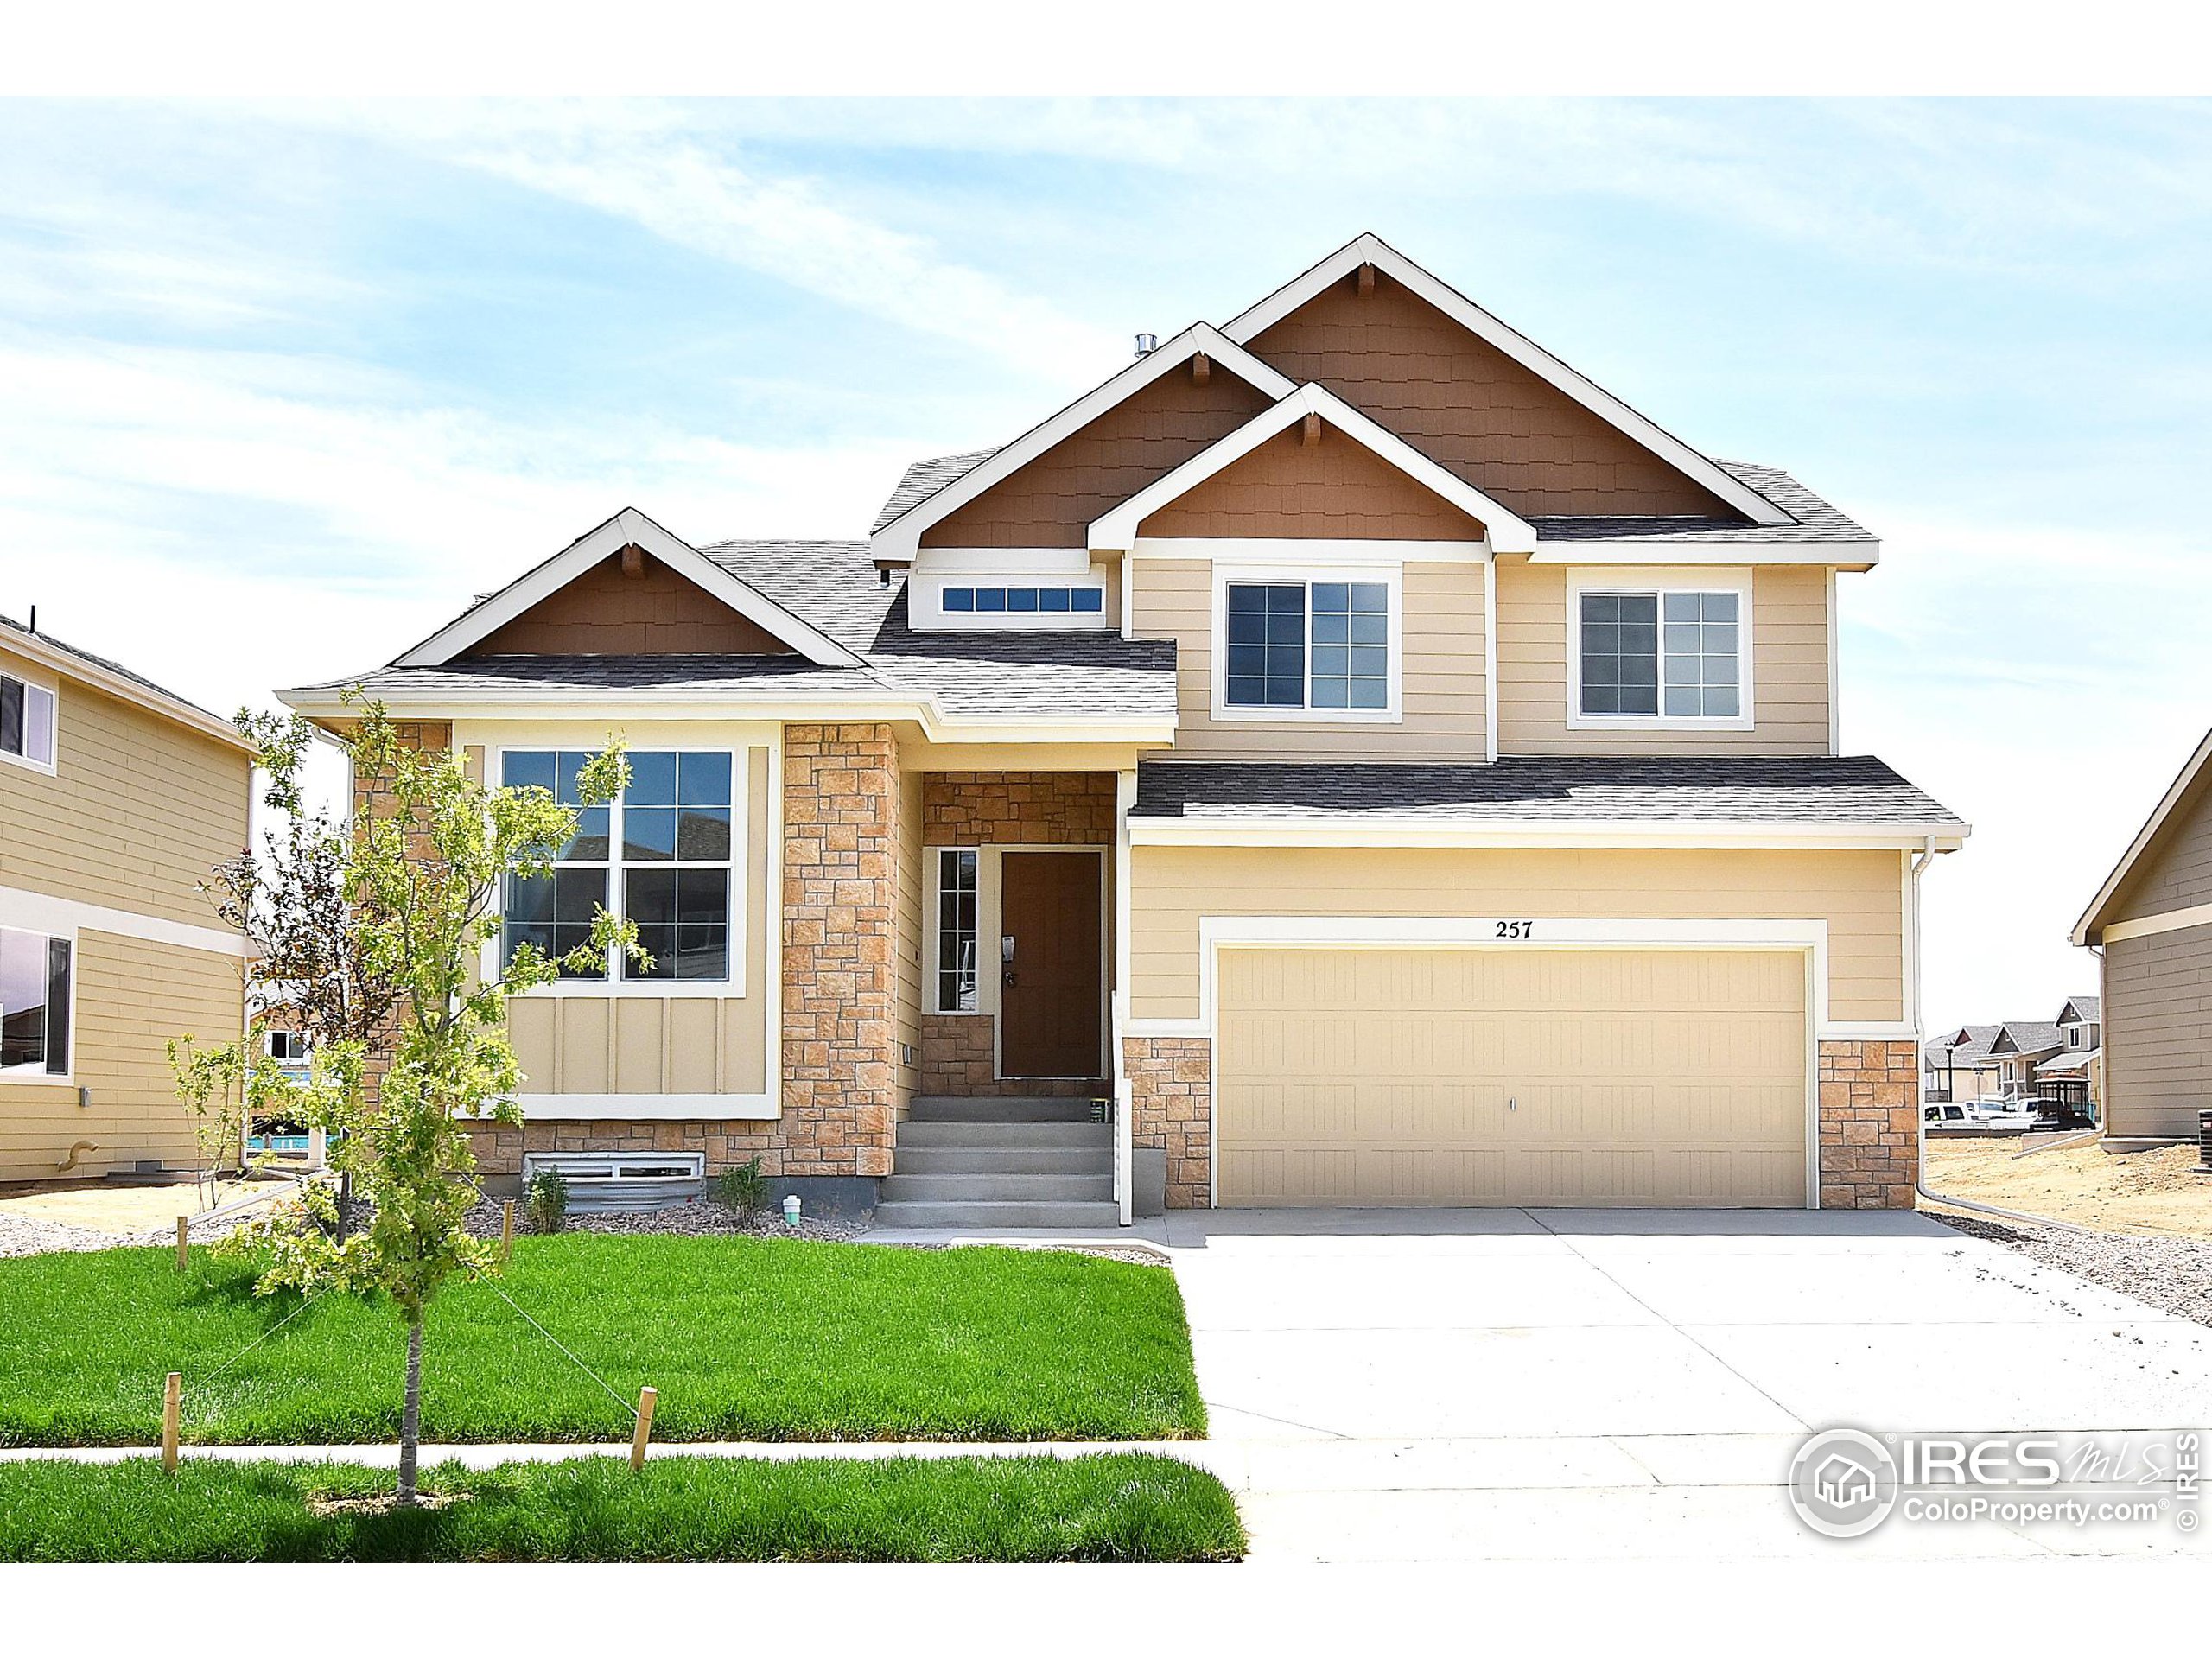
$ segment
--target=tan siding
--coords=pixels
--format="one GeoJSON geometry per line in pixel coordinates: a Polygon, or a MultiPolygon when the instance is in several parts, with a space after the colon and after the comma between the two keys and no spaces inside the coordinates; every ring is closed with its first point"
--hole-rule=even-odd
{"type": "Polygon", "coordinates": [[[1412,562],[1403,566],[1402,720],[1394,723],[1215,721],[1211,713],[1213,566],[1206,560],[1154,557],[1135,560],[1135,632],[1139,638],[1174,639],[1178,647],[1179,725],[1173,751],[1178,757],[1481,761],[1485,759],[1484,581],[1480,563],[1412,562]]]}
{"type": "Polygon", "coordinates": [[[744,921],[747,994],[741,998],[627,995],[608,997],[568,994],[518,997],[510,1005],[508,1027],[524,1073],[524,1092],[556,1094],[763,1093],[766,1088],[766,1019],[773,880],[770,870],[769,751],[757,747],[745,751],[747,810],[744,921]]]}
{"type": "Polygon", "coordinates": [[[2171,814],[2156,843],[2139,862],[2104,915],[2107,922],[2147,917],[2212,901],[2212,767],[2209,769],[2171,814]]]}
{"type": "Polygon", "coordinates": [[[1802,1205],[1805,1198],[1808,1067],[1803,952],[1232,950],[1222,953],[1217,1072],[1218,1201],[1228,1205],[1802,1205]]]}
{"type": "Polygon", "coordinates": [[[1570,645],[1567,567],[1502,560],[1497,566],[1499,743],[1501,754],[1592,753],[1827,753],[1830,751],[1828,585],[1824,569],[1769,565],[1754,570],[1751,611],[1752,730],[1587,730],[1567,727],[1568,680],[1574,659],[1570,645]]]}
{"type": "Polygon", "coordinates": [[[921,539],[926,547],[1083,547],[1090,522],[1233,430],[1269,405],[1266,396],[1216,364],[1204,384],[1195,382],[1189,365],[1178,365],[926,531],[921,539]]]}
{"type": "Polygon", "coordinates": [[[616,553],[493,632],[465,654],[472,658],[508,654],[651,655],[678,652],[789,654],[791,648],[665,564],[647,555],[640,576],[625,576],[616,553]]]}
{"type": "Polygon", "coordinates": [[[2212,925],[2107,942],[2104,969],[2104,1100],[2107,1134],[2121,1137],[2194,1137],[2197,1132],[2196,1113],[2212,1104],[2212,925]]]}
{"type": "Polygon", "coordinates": [[[1254,353],[1297,382],[1316,381],[1513,511],[1527,516],[1630,514],[1738,516],[1715,496],[1592,412],[1379,271],[1371,294],[1362,298],[1351,277],[1332,286],[1249,342],[1254,353]]]}
{"type": "MultiPolygon", "coordinates": [[[[216,926],[213,911],[195,887],[214,865],[243,851],[248,837],[249,760],[245,754],[74,680],[62,679],[58,702],[57,774],[51,776],[14,764],[0,765],[0,884],[201,926],[216,926]]],[[[50,684],[53,677],[0,649],[0,665],[50,684]]]]}
{"type": "Polygon", "coordinates": [[[1202,916],[1548,917],[1826,919],[1829,929],[1830,1020],[1893,1021],[1905,1018],[1901,855],[1892,851],[1805,852],[1705,849],[1213,849],[1140,846],[1133,849],[1132,1015],[1141,1020],[1199,1017],[1198,924],[1202,916]]]}
{"type": "Polygon", "coordinates": [[[90,1140],[99,1149],[82,1154],[75,1174],[130,1168],[141,1160],[188,1164],[197,1156],[191,1126],[174,1092],[166,1042],[189,1033],[208,1043],[236,1038],[243,1020],[238,959],[86,930],[77,938],[73,1083],[65,1086],[0,1081],[0,1181],[53,1177],[74,1141],[90,1140]],[[78,1105],[78,1086],[91,1090],[90,1106],[78,1105]]]}
{"type": "Polygon", "coordinates": [[[1144,520],[1137,533],[1151,537],[1223,537],[1427,541],[1481,540],[1486,533],[1483,524],[1410,478],[1357,441],[1325,425],[1319,442],[1308,446],[1298,425],[1279,434],[1144,520]]]}

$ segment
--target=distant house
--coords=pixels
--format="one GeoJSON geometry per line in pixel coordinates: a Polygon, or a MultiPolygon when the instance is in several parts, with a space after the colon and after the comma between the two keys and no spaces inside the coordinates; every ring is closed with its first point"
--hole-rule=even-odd
{"type": "Polygon", "coordinates": [[[197,884],[246,846],[252,755],[232,724],[117,664],[0,616],[0,1183],[128,1170],[143,1162],[185,1162],[195,1155],[193,1133],[174,1092],[165,1043],[188,1032],[214,1042],[238,1037],[244,1020],[241,936],[219,925],[197,884]]]}
{"type": "Polygon", "coordinates": [[[2012,1093],[2033,1094],[2069,1103],[2082,1104],[2098,1099],[2101,1026],[2096,996],[2069,998],[2055,1021],[2010,1020],[1991,1025],[1968,1025],[1949,1030],[1923,1046],[1923,1096],[1929,1101],[1967,1102],[2012,1093]]]}

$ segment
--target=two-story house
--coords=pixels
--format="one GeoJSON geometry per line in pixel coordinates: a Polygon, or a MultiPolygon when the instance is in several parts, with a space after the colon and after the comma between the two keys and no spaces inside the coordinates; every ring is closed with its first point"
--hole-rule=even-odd
{"type": "Polygon", "coordinates": [[[241,1033],[245,1003],[240,936],[220,926],[197,885],[247,845],[251,748],[231,724],[109,661],[0,617],[0,1181],[29,1181],[194,1160],[193,1128],[175,1093],[166,1042],[189,1032],[218,1042],[241,1033]]]}
{"type": "Polygon", "coordinates": [[[1878,563],[1874,537],[1777,468],[1707,457],[1373,237],[1363,236],[1222,326],[1192,325],[1006,444],[912,467],[864,541],[686,543],[634,509],[620,513],[378,671],[284,695],[334,724],[353,683],[497,780],[566,789],[580,758],[619,734],[635,772],[622,801],[588,811],[556,877],[505,894],[506,940],[572,944],[601,903],[638,921],[652,967],[609,966],[515,1005],[527,1128],[478,1132],[484,1168],[510,1176],[538,1148],[652,1148],[719,1165],[760,1153],[785,1189],[917,1219],[1071,1222],[1112,1216],[1112,1205],[1909,1205],[1916,1165],[1917,879],[1966,826],[1876,759],[1837,753],[1836,586],[1878,563]]]}

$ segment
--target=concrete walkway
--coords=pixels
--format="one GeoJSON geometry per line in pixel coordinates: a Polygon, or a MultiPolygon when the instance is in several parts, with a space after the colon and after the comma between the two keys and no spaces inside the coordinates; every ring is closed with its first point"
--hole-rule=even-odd
{"type": "Polygon", "coordinates": [[[1529,1211],[1178,1213],[1165,1226],[1193,1328],[1198,1369],[1215,1434],[1205,1460],[1239,1492],[1261,1560],[1833,1557],[1844,1551],[1928,1558],[2201,1550],[2169,1522],[2133,1525],[1888,1525],[1852,1545],[1821,1540],[1797,1523],[1783,1493],[1788,1459],[1809,1430],[1846,1423],[1879,1432],[2172,1431],[2212,1424],[2212,1332],[1912,1214],[1529,1211]]]}

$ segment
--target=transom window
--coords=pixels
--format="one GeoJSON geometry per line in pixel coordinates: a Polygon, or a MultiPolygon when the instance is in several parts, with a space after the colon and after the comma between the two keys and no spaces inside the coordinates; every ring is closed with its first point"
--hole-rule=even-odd
{"type": "Polygon", "coordinates": [[[73,975],[72,941],[20,930],[0,928],[0,1075],[25,1072],[40,1076],[66,1076],[69,1071],[70,1009],[73,975]]]}
{"type": "Polygon", "coordinates": [[[1103,589],[1094,586],[948,587],[942,590],[941,605],[945,613],[1101,614],[1103,607],[1103,589]]]}
{"type": "Polygon", "coordinates": [[[1585,592],[1580,598],[1580,713],[1596,716],[1738,717],[1741,714],[1740,594],[1733,591],[1610,592],[1585,592]]]}
{"type": "MultiPolygon", "coordinates": [[[[503,784],[544,788],[578,812],[578,828],[549,876],[508,876],[504,917],[503,962],[527,940],[556,957],[588,942],[594,911],[601,906],[637,925],[639,944],[653,959],[647,968],[625,958],[617,969],[625,981],[724,981],[730,977],[734,786],[733,758],[729,751],[637,751],[626,754],[632,779],[618,800],[601,806],[582,806],[577,778],[593,755],[582,751],[509,751],[503,759],[503,784]]],[[[610,969],[603,963],[582,974],[563,966],[563,978],[605,979],[610,969]]]]}
{"type": "Polygon", "coordinates": [[[1381,582],[1230,582],[1226,585],[1224,702],[1232,707],[1382,711],[1389,706],[1389,587],[1381,582]]]}
{"type": "Polygon", "coordinates": [[[939,852],[936,1011],[942,1013],[972,1013],[977,1010],[977,852],[973,849],[945,849],[939,852]]]}
{"type": "Polygon", "coordinates": [[[0,674],[0,753],[48,768],[54,765],[55,748],[55,697],[53,691],[9,675],[0,674]]]}

